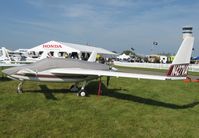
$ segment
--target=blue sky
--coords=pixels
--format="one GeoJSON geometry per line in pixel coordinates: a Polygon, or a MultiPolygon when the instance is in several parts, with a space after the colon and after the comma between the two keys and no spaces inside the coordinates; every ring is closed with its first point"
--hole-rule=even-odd
{"type": "Polygon", "coordinates": [[[195,44],[194,45],[195,48],[194,55],[199,55],[199,48],[198,44],[199,28],[199,1],[197,0],[71,0],[1,0],[0,9],[0,47],[4,46],[10,49],[26,48],[30,48],[45,42],[52,40],[84,44],[88,44],[119,52],[133,47],[137,53],[146,54],[150,54],[154,52],[166,52],[175,53],[179,46],[182,40],[182,26],[189,25],[194,27],[195,44]],[[158,41],[158,46],[154,47],[153,45],[153,41],[158,41]]]}

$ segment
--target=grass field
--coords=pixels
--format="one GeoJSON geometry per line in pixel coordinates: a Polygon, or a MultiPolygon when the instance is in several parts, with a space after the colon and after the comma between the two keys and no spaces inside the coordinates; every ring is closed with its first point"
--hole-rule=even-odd
{"type": "MultiPolygon", "coordinates": [[[[87,97],[77,97],[75,93],[69,92],[70,84],[60,83],[48,83],[26,82],[24,85],[24,94],[17,94],[16,89],[18,82],[5,79],[0,79],[0,137],[123,137],[173,137],[199,137],[199,83],[185,83],[182,81],[158,81],[116,78],[112,78],[109,87],[103,86],[103,96],[97,96],[97,80],[89,83],[86,90],[91,94],[87,97]]],[[[103,80],[105,83],[105,78],[103,80]]]]}

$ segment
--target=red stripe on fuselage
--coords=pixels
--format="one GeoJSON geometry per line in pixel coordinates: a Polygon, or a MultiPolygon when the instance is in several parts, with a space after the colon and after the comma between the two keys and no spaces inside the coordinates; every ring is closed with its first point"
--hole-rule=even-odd
{"type": "Polygon", "coordinates": [[[174,65],[172,65],[168,68],[170,69],[168,70],[166,75],[169,76],[171,75],[174,65]]]}
{"type": "Polygon", "coordinates": [[[24,74],[26,75],[20,74],[15,74],[17,75],[29,77],[33,77],[44,78],[67,78],[68,80],[68,78],[72,79],[76,78],[80,79],[83,78],[81,79],[86,78],[89,76],[83,75],[53,75],[39,74],[24,74]]]}
{"type": "Polygon", "coordinates": [[[179,77],[183,76],[187,76],[188,68],[189,64],[173,64],[175,65],[171,65],[169,68],[168,73],[167,71],[167,76],[179,76],[179,77]]]}

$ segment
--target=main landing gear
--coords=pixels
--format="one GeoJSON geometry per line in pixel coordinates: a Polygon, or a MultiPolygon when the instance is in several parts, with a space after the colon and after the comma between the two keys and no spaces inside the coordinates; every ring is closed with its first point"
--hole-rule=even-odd
{"type": "Polygon", "coordinates": [[[81,97],[87,96],[87,92],[85,91],[85,87],[87,83],[87,81],[84,81],[82,85],[81,89],[77,94],[77,96],[83,96],[81,97]]]}
{"type": "Polygon", "coordinates": [[[85,91],[85,87],[87,83],[87,81],[84,81],[81,88],[79,92],[78,93],[79,88],[78,87],[78,83],[76,83],[70,87],[70,91],[73,92],[78,92],[77,95],[78,96],[83,96],[81,97],[87,96],[87,92],[85,91]]]}
{"type": "MultiPolygon", "coordinates": [[[[85,91],[85,87],[87,83],[87,81],[84,81],[82,85],[81,89],[77,94],[77,96],[82,96],[83,97],[88,95],[89,94],[85,91]]],[[[102,93],[102,84],[101,77],[99,78],[98,87],[98,95],[99,97],[102,93]]],[[[75,83],[75,84],[71,86],[70,91],[75,92],[79,91],[78,90],[77,83],[75,83]]]]}

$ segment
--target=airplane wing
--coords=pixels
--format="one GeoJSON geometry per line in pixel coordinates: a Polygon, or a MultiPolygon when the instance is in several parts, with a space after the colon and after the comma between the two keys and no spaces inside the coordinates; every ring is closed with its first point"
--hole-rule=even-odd
{"type": "Polygon", "coordinates": [[[130,73],[118,72],[112,71],[96,70],[87,69],[75,68],[61,68],[57,69],[53,69],[49,71],[53,74],[69,74],[82,75],[99,76],[99,77],[104,76],[117,77],[132,78],[143,79],[160,80],[179,80],[186,79],[186,77],[179,77],[165,76],[155,75],[139,74],[130,73]]]}
{"type": "Polygon", "coordinates": [[[0,67],[12,67],[21,66],[25,64],[18,64],[6,63],[0,63],[0,67]]]}

